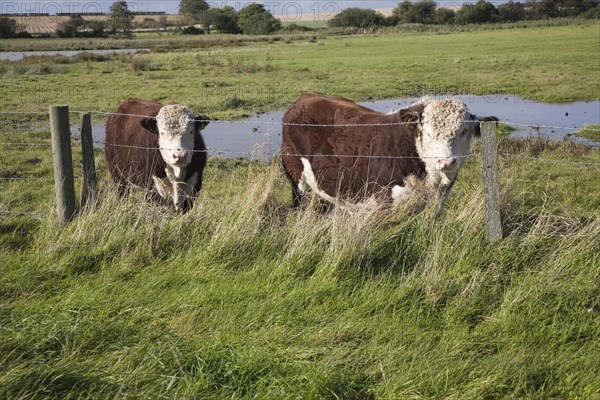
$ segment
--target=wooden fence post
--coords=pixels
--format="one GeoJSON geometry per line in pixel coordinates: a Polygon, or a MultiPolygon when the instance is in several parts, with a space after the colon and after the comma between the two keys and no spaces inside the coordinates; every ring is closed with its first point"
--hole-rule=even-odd
{"type": "Polygon", "coordinates": [[[75,212],[75,203],[74,182],[71,147],[70,134],[69,113],[68,106],[50,106],[49,108],[52,143],[55,188],[57,204],[57,211],[60,222],[63,224],[71,220],[75,212]]]}
{"type": "Polygon", "coordinates": [[[497,155],[496,122],[482,122],[481,127],[483,151],[483,179],[485,198],[486,220],[486,229],[487,241],[491,243],[496,241],[502,239],[502,230],[500,208],[500,197],[497,155]]]}
{"type": "Polygon", "coordinates": [[[81,140],[82,150],[83,172],[83,177],[81,199],[81,208],[83,208],[86,204],[95,202],[97,195],[97,184],[94,155],[92,129],[90,112],[82,114],[81,120],[81,140]]]}

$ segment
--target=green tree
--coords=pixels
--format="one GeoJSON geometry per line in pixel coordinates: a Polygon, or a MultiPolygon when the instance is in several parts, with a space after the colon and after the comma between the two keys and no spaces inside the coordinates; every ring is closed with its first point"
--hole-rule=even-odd
{"type": "Polygon", "coordinates": [[[581,14],[585,12],[590,9],[594,8],[599,2],[592,0],[558,0],[559,16],[564,17],[573,17],[581,14]]]}
{"type": "Polygon", "coordinates": [[[127,1],[121,0],[112,4],[109,9],[109,25],[113,33],[120,32],[128,36],[132,35],[131,34],[131,30],[133,26],[133,15],[130,11],[128,7],[127,1]]]}
{"type": "Polygon", "coordinates": [[[245,7],[239,12],[238,23],[244,34],[251,34],[255,35],[262,34],[268,34],[280,29],[281,29],[281,24],[279,20],[273,17],[273,15],[260,4],[254,3],[245,7]]]}
{"type": "Polygon", "coordinates": [[[0,38],[11,38],[15,36],[17,32],[17,22],[15,19],[3,17],[0,17],[0,38]]]}
{"type": "Polygon", "coordinates": [[[60,23],[55,32],[56,35],[60,37],[100,37],[104,36],[105,22],[100,20],[85,20],[79,15],[73,15],[67,21],[60,23]]]}
{"type": "Polygon", "coordinates": [[[539,0],[535,5],[535,16],[540,19],[544,19],[560,17],[572,17],[577,16],[599,5],[597,0],[539,0]]]}
{"type": "Polygon", "coordinates": [[[463,25],[468,24],[473,24],[492,23],[498,21],[498,11],[493,4],[484,0],[480,0],[475,4],[464,4],[456,13],[455,22],[463,25]]]}
{"type": "Polygon", "coordinates": [[[454,10],[448,8],[440,7],[435,10],[433,21],[434,24],[443,25],[449,24],[453,24],[455,19],[455,14],[454,10]]]}
{"type": "Polygon", "coordinates": [[[399,3],[397,7],[392,11],[392,15],[396,17],[400,23],[401,22],[402,22],[411,11],[413,6],[412,1],[408,0],[406,0],[400,3],[399,3]]]}
{"type": "Polygon", "coordinates": [[[238,15],[233,7],[226,6],[222,8],[212,8],[208,10],[208,22],[213,28],[218,30],[223,33],[232,33],[234,34],[242,32],[238,24],[238,15]]]}
{"type": "Polygon", "coordinates": [[[535,11],[536,17],[540,19],[555,18],[559,16],[559,5],[557,0],[541,0],[535,4],[535,11]]]}
{"type": "Polygon", "coordinates": [[[419,2],[415,3],[404,1],[401,5],[402,7],[397,11],[400,19],[400,23],[414,23],[429,24],[433,23],[437,4],[431,0],[420,0],[419,2]]]}
{"type": "Polygon", "coordinates": [[[262,4],[253,3],[246,6],[240,10],[238,17],[238,22],[239,26],[243,28],[244,24],[245,24],[247,19],[254,15],[259,14],[265,13],[267,11],[262,4]]]}
{"type": "Polygon", "coordinates": [[[82,31],[86,24],[86,23],[80,15],[72,15],[67,21],[60,23],[58,27],[55,32],[57,36],[62,37],[78,37],[82,35],[82,31]]]}
{"type": "Polygon", "coordinates": [[[345,27],[368,28],[383,26],[386,24],[384,16],[374,10],[357,8],[347,8],[333,17],[328,22],[329,27],[345,27]]]}
{"type": "Polygon", "coordinates": [[[499,16],[499,20],[503,22],[513,22],[520,21],[526,19],[526,12],[525,7],[522,3],[510,1],[506,3],[499,5],[497,8],[499,16]]]}
{"type": "Polygon", "coordinates": [[[90,31],[89,34],[94,37],[101,37],[105,35],[106,24],[105,21],[99,20],[87,20],[86,23],[85,27],[90,31]]]}
{"type": "Polygon", "coordinates": [[[600,4],[598,4],[585,12],[579,15],[579,17],[589,19],[600,19],[600,4]]]}
{"type": "Polygon", "coordinates": [[[179,13],[190,24],[198,22],[205,23],[206,21],[206,15],[207,11],[210,7],[206,1],[202,0],[181,0],[179,7],[179,13]]]}

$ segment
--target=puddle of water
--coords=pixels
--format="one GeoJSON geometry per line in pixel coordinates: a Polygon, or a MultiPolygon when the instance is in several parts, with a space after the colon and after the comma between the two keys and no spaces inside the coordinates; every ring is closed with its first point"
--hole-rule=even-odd
{"type": "MultiPolygon", "coordinates": [[[[530,126],[541,126],[538,130],[530,127],[514,126],[518,129],[510,137],[520,138],[538,134],[554,140],[561,140],[568,134],[586,125],[593,124],[600,125],[600,101],[584,102],[565,104],[548,104],[534,102],[512,95],[476,96],[466,95],[457,97],[467,104],[470,111],[480,116],[497,116],[502,122],[530,126]],[[559,128],[547,128],[543,126],[561,127],[559,128]]],[[[281,143],[281,122],[285,111],[275,111],[261,114],[232,123],[215,121],[207,126],[202,133],[211,155],[233,158],[240,157],[267,160],[279,151],[281,143]]],[[[360,104],[380,112],[385,112],[407,106],[419,100],[418,98],[405,98],[401,99],[366,102],[360,104]]],[[[93,140],[101,146],[104,141],[104,121],[93,125],[93,140]]],[[[585,139],[571,136],[571,140],[587,143],[595,143],[585,139]]]]}
{"type": "MultiPolygon", "coordinates": [[[[284,114],[282,110],[257,115],[243,120],[232,122],[223,122],[215,121],[211,123],[202,131],[202,135],[209,150],[209,154],[229,158],[237,158],[241,157],[259,160],[269,160],[279,151],[281,144],[281,122],[284,114]]],[[[92,123],[92,134],[94,142],[98,147],[103,147],[105,138],[105,123],[92,123]]],[[[72,125],[71,131],[79,133],[79,125],[72,125]]]]}
{"type": "Polygon", "coordinates": [[[148,51],[150,49],[108,49],[104,50],[80,50],[58,51],[36,51],[14,52],[0,52],[0,61],[19,61],[26,57],[35,56],[52,56],[61,55],[71,57],[81,53],[90,53],[99,55],[116,54],[124,54],[148,51]]]}

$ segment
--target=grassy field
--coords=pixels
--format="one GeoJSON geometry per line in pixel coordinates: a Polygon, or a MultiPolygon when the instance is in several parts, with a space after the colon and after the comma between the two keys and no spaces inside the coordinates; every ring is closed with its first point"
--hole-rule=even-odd
{"type": "MultiPolygon", "coordinates": [[[[196,111],[220,118],[238,117],[260,110],[284,109],[304,91],[347,96],[355,100],[394,98],[444,92],[483,94],[492,93],[508,93],[546,102],[563,102],[598,99],[600,91],[600,70],[596,56],[600,43],[598,25],[536,28],[457,33],[445,35],[406,35],[402,34],[324,37],[302,35],[289,38],[255,38],[258,42],[241,42],[239,37],[215,37],[211,46],[203,50],[201,41],[177,43],[177,38],[147,39],[140,41],[140,46],[155,44],[155,51],[147,54],[102,57],[82,56],[72,59],[61,57],[31,58],[21,62],[0,64],[2,79],[0,102],[2,110],[25,110],[46,111],[50,103],[64,103],[80,109],[110,111],[125,98],[134,97],[186,103],[196,111]]],[[[92,42],[98,48],[101,42],[92,42]]]]}
{"type": "MultiPolygon", "coordinates": [[[[4,398],[356,398],[594,398],[600,395],[596,381],[600,370],[599,326],[600,198],[595,189],[599,170],[574,164],[558,165],[528,158],[599,163],[600,151],[573,144],[532,140],[517,142],[503,141],[501,169],[504,228],[507,238],[494,245],[486,244],[479,157],[473,158],[463,171],[443,217],[436,220],[429,208],[417,215],[408,207],[322,214],[313,208],[291,211],[287,184],[278,164],[261,164],[240,160],[211,159],[206,174],[206,185],[193,212],[183,216],[133,200],[119,203],[109,186],[100,152],[97,158],[102,179],[100,201],[64,228],[57,229],[52,210],[52,181],[2,181],[1,206],[25,214],[2,216],[1,244],[4,259],[0,279],[0,395],[4,398]]],[[[3,161],[15,166],[14,177],[48,177],[52,168],[47,148],[25,146],[26,151],[3,161]]],[[[48,132],[21,136],[24,142],[40,143],[48,132]]]]}
{"type": "MultiPolygon", "coordinates": [[[[0,116],[0,132],[0,398],[17,399],[157,398],[360,399],[600,398],[600,199],[597,182],[600,175],[600,148],[536,138],[514,141],[503,138],[499,144],[504,240],[486,244],[479,144],[459,176],[444,214],[435,219],[435,209],[412,203],[393,208],[373,207],[354,212],[336,210],[322,214],[315,203],[302,210],[291,210],[289,187],[277,160],[268,165],[244,160],[210,158],[205,175],[205,185],[192,212],[182,216],[143,202],[138,196],[119,202],[110,186],[101,151],[96,154],[101,191],[96,205],[82,210],[74,222],[60,228],[55,221],[51,150],[46,116],[0,116]]],[[[108,110],[128,95],[183,102],[218,117],[236,117],[259,110],[285,107],[303,89],[350,96],[356,99],[393,97],[424,87],[483,93],[489,89],[549,101],[598,99],[598,27],[584,27],[431,35],[386,35],[281,41],[115,57],[43,58],[2,65],[2,110],[46,111],[49,103],[65,102],[74,108],[108,110]],[[236,86],[255,87],[256,95],[231,92],[236,86]],[[263,87],[276,84],[277,92],[261,92],[263,87]],[[565,79],[576,72],[579,79],[565,79]]],[[[82,176],[78,146],[74,145],[75,177],[82,176]]]]}

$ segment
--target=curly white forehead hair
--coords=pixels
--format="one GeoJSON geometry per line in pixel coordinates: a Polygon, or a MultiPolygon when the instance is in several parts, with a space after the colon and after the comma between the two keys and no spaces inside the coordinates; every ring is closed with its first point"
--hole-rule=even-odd
{"type": "Polygon", "coordinates": [[[470,117],[470,114],[465,104],[460,99],[443,99],[441,100],[424,100],[425,106],[423,113],[423,122],[429,125],[434,131],[441,132],[452,132],[460,127],[464,121],[470,117]]]}
{"type": "Polygon", "coordinates": [[[159,132],[164,133],[168,133],[174,135],[183,133],[181,131],[189,132],[194,130],[194,115],[187,107],[175,104],[176,105],[167,105],[162,107],[156,117],[159,132]]]}

